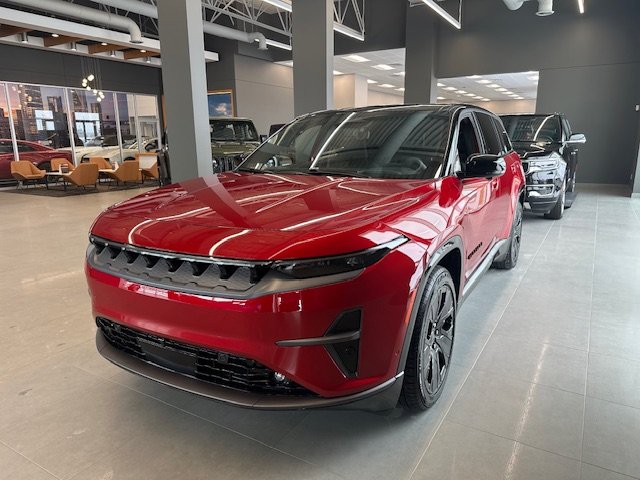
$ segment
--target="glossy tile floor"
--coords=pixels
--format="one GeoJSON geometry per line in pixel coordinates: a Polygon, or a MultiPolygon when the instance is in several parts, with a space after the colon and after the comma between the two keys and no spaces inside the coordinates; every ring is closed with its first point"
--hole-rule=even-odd
{"type": "Polygon", "coordinates": [[[249,479],[530,479],[595,480],[640,478],[640,200],[625,199],[619,189],[583,186],[574,207],[558,222],[530,216],[525,219],[522,257],[515,271],[490,271],[461,310],[458,322],[453,365],[443,396],[432,410],[412,417],[398,410],[389,415],[339,411],[258,412],[233,408],[164,387],[113,367],[96,353],[93,342],[94,331],[82,268],[89,224],[101,209],[134,193],[130,190],[66,198],[46,198],[0,192],[0,304],[0,478],[13,479],[249,479]]]}

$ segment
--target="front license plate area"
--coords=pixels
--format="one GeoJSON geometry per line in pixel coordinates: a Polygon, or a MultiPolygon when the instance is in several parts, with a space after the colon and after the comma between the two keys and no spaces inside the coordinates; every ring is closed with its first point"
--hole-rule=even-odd
{"type": "Polygon", "coordinates": [[[196,367],[196,355],[190,353],[179,351],[169,347],[143,339],[138,339],[138,342],[145,355],[148,360],[158,365],[171,370],[185,374],[194,375],[196,367]]]}

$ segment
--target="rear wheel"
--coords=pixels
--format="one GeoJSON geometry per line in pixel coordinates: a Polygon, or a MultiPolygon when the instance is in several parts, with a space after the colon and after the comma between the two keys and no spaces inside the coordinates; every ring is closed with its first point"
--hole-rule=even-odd
{"type": "Polygon", "coordinates": [[[449,372],[453,344],[456,312],[457,314],[455,287],[451,275],[447,269],[437,266],[430,275],[418,308],[417,316],[406,363],[401,398],[401,402],[411,411],[423,411],[432,406],[440,397],[449,372]]]}
{"type": "Polygon", "coordinates": [[[508,252],[502,260],[495,261],[492,266],[499,269],[511,269],[515,267],[518,261],[522,235],[522,226],[523,208],[522,204],[518,201],[510,235],[508,252]]]}
{"type": "Polygon", "coordinates": [[[566,195],[567,183],[565,178],[558,200],[552,210],[545,215],[546,218],[557,220],[562,218],[564,212],[566,199],[566,195]]]}

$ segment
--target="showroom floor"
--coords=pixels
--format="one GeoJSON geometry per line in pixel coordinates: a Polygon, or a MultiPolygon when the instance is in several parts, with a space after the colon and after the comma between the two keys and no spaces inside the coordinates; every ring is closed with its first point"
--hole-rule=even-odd
{"type": "Polygon", "coordinates": [[[390,415],[333,411],[257,412],[230,407],[165,387],[115,368],[97,354],[93,342],[94,331],[82,266],[89,224],[101,209],[134,193],[127,190],[59,199],[0,192],[0,260],[3,275],[0,279],[0,477],[10,479],[240,479],[250,478],[359,479],[624,479],[622,473],[640,478],[640,201],[623,197],[620,189],[582,186],[577,202],[560,222],[529,216],[525,219],[522,258],[515,271],[490,271],[461,310],[456,331],[453,368],[440,403],[424,414],[411,416],[397,410],[390,415]]]}

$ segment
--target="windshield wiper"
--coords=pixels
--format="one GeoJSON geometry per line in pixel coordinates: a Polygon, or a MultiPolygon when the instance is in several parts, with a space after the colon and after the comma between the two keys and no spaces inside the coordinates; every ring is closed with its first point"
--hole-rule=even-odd
{"type": "Polygon", "coordinates": [[[307,172],[312,175],[331,176],[349,177],[360,178],[373,178],[370,176],[357,172],[337,171],[329,170],[311,169],[307,172]]]}
{"type": "Polygon", "coordinates": [[[311,173],[307,171],[303,171],[290,169],[280,169],[276,170],[270,169],[259,169],[246,167],[244,168],[239,168],[235,171],[254,173],[282,174],[294,174],[307,175],[311,175],[311,173]]]}

